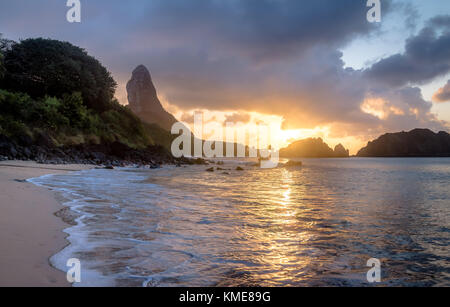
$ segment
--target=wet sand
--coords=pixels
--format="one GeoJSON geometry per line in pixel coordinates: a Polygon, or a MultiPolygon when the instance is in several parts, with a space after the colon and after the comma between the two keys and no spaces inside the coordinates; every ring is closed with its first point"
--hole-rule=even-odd
{"type": "Polygon", "coordinates": [[[16,161],[0,162],[0,287],[8,286],[59,287],[70,286],[66,279],[65,273],[56,270],[49,264],[49,258],[67,245],[63,231],[68,225],[54,214],[63,208],[57,201],[53,192],[24,181],[24,180],[49,174],[59,174],[79,170],[92,168],[84,165],[45,165],[32,162],[16,161]]]}

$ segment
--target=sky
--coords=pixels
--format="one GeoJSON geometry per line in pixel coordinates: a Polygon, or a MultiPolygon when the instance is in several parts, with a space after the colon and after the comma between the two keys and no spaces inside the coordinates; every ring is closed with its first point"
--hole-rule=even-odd
{"type": "Polygon", "coordinates": [[[366,0],[317,0],[313,1],[285,0],[141,0],[127,1],[111,0],[81,1],[81,23],[68,23],[66,19],[67,6],[65,0],[0,0],[0,32],[6,38],[17,40],[33,37],[45,37],[67,41],[84,48],[110,70],[118,84],[116,96],[122,104],[127,104],[126,85],[135,66],[143,64],[149,69],[163,105],[179,119],[191,124],[194,111],[203,112],[207,125],[216,126],[228,121],[241,122],[244,127],[254,127],[261,123],[273,125],[281,147],[297,139],[309,137],[321,137],[332,146],[342,143],[353,154],[369,141],[387,132],[407,131],[416,128],[429,128],[435,131],[450,130],[450,0],[381,0],[382,12],[380,23],[369,23],[366,17],[367,11],[366,0]]]}

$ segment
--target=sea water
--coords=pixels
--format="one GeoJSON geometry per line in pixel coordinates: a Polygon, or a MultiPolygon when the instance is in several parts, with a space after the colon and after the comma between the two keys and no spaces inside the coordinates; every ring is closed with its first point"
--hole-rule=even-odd
{"type": "Polygon", "coordinates": [[[261,169],[239,161],[226,161],[223,170],[211,173],[204,171],[211,166],[167,167],[156,170],[131,169],[91,170],[31,179],[33,183],[59,191],[66,200],[63,204],[76,214],[76,225],[66,229],[69,245],[51,258],[52,265],[63,271],[67,271],[67,259],[78,258],[81,264],[81,286],[367,286],[367,261],[373,257],[381,261],[381,286],[450,286],[450,159],[303,159],[304,167],[290,168],[261,169]],[[246,171],[235,171],[237,163],[244,167],[246,171]]]}

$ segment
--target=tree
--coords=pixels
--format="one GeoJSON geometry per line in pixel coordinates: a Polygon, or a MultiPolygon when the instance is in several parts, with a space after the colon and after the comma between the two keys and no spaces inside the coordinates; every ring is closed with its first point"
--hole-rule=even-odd
{"type": "Polygon", "coordinates": [[[88,55],[86,51],[67,42],[38,38],[24,40],[19,43],[11,44],[4,54],[4,65],[7,71],[4,79],[0,84],[3,88],[13,91],[24,92],[35,98],[47,96],[53,96],[59,98],[63,98],[65,94],[71,94],[75,92],[80,92],[84,103],[87,107],[99,111],[104,111],[111,108],[111,101],[115,93],[116,83],[105,67],[96,59],[88,55]]]}
{"type": "Polygon", "coordinates": [[[0,80],[4,77],[5,73],[5,69],[3,63],[3,56],[1,52],[0,54],[0,80]]]}
{"type": "Polygon", "coordinates": [[[0,81],[3,78],[6,72],[4,65],[4,55],[3,57],[4,49],[4,39],[2,39],[2,35],[0,32],[0,81]]]}

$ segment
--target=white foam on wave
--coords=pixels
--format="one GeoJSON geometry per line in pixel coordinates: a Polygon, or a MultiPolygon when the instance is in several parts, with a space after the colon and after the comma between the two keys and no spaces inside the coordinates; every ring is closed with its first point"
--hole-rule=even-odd
{"type": "Polygon", "coordinates": [[[144,236],[176,235],[159,232],[160,222],[156,216],[171,216],[171,212],[176,206],[167,195],[167,189],[157,184],[148,182],[149,174],[159,174],[163,176],[176,168],[167,168],[159,170],[149,170],[120,168],[113,170],[84,170],[62,175],[49,175],[28,179],[31,183],[60,193],[66,201],[61,205],[68,208],[78,216],[75,220],[77,224],[65,229],[69,243],[66,247],[50,258],[50,263],[56,268],[64,272],[70,270],[66,265],[68,260],[74,258],[79,259],[81,263],[81,282],[73,286],[116,286],[118,279],[135,285],[139,284],[143,285],[153,273],[153,269],[163,272],[177,266],[172,263],[178,259],[189,262],[184,256],[176,256],[177,252],[172,251],[172,259],[163,258],[154,260],[151,255],[156,251],[166,248],[167,241],[159,237],[154,243],[144,236]],[[123,265],[119,269],[116,265],[123,265]]]}
{"type": "MultiPolygon", "coordinates": [[[[27,179],[27,181],[41,187],[49,188],[51,190],[60,193],[68,201],[61,204],[80,216],[75,221],[77,225],[69,227],[62,231],[67,234],[66,240],[70,242],[66,247],[50,258],[51,265],[62,272],[66,272],[70,269],[67,265],[68,260],[76,257],[77,246],[83,246],[89,248],[90,244],[93,249],[95,246],[91,244],[83,230],[85,226],[82,220],[91,215],[78,209],[83,206],[83,202],[90,199],[77,192],[72,187],[82,188],[82,185],[74,185],[72,181],[70,184],[59,179],[60,175],[49,174],[39,177],[27,179]],[[71,185],[72,189],[61,187],[71,185]]],[[[114,286],[114,281],[109,278],[105,278],[100,272],[93,270],[87,268],[81,264],[81,282],[72,285],[76,286],[88,287],[93,286],[114,286]]],[[[87,171],[81,171],[73,172],[65,177],[68,179],[70,175],[83,175],[85,182],[90,182],[89,173],[98,170],[89,170],[87,171]]]]}

